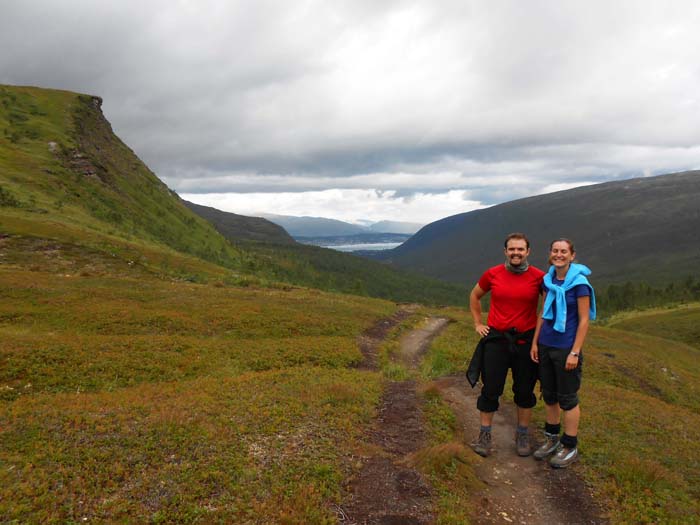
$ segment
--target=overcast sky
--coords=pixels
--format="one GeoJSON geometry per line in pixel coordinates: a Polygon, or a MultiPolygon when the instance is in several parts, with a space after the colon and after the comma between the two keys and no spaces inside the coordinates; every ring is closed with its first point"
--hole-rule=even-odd
{"type": "Polygon", "coordinates": [[[347,220],[401,220],[423,223],[511,199],[610,180],[700,168],[700,1],[491,1],[314,0],[188,1],[0,0],[0,83],[59,88],[103,96],[103,110],[118,135],[174,190],[188,200],[234,212],[321,216],[347,220]]]}

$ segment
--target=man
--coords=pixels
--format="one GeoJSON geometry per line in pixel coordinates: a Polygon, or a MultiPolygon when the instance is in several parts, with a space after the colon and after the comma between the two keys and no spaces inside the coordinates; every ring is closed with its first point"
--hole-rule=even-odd
{"type": "Polygon", "coordinates": [[[523,233],[511,233],[504,241],[505,263],[488,269],[481,277],[470,294],[470,308],[476,331],[482,338],[476,352],[481,351],[480,371],[483,387],[477,402],[481,424],[479,436],[471,445],[475,452],[485,457],[492,453],[492,439],[491,432],[493,417],[499,406],[499,398],[503,393],[508,368],[512,370],[514,401],[517,406],[518,424],[515,438],[517,454],[521,456],[529,456],[532,451],[528,430],[532,408],[536,403],[534,389],[537,379],[537,365],[531,360],[529,351],[537,319],[537,308],[542,289],[544,272],[530,265],[527,260],[530,253],[530,242],[523,233]],[[481,297],[490,292],[492,297],[486,326],[482,322],[481,297]]]}

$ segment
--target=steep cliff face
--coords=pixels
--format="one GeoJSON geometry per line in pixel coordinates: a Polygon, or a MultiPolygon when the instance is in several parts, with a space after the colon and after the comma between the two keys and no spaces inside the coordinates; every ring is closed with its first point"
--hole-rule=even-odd
{"type": "Polygon", "coordinates": [[[190,211],[182,202],[115,134],[101,110],[102,100],[98,97],[37,88],[2,86],[0,90],[0,129],[4,128],[5,140],[0,140],[0,187],[8,197],[4,200],[15,203],[12,213],[29,221],[51,219],[115,236],[153,242],[218,263],[231,262],[238,256],[235,248],[206,221],[190,211]]]}

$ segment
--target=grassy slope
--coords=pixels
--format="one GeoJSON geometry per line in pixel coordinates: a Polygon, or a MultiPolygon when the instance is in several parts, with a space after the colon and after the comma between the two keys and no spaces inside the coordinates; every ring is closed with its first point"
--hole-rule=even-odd
{"type": "Polygon", "coordinates": [[[346,461],[364,424],[371,418],[381,388],[380,375],[351,368],[361,357],[355,337],[364,329],[396,308],[391,303],[311,290],[239,288],[166,281],[143,274],[132,278],[116,261],[111,274],[71,275],[7,265],[0,267],[0,451],[0,516],[20,522],[77,522],[82,520],[155,522],[320,523],[332,520],[327,500],[337,501],[346,461]]]}
{"type": "MultiPolygon", "coordinates": [[[[696,438],[700,428],[700,350],[674,341],[611,328],[593,327],[586,345],[583,386],[581,392],[582,420],[580,433],[583,471],[600,496],[609,503],[612,523],[695,523],[700,512],[700,443],[696,438]]],[[[423,373],[425,377],[436,377],[450,372],[463,373],[476,341],[468,314],[455,312],[451,315],[459,321],[453,324],[436,340],[424,364],[423,373]]],[[[673,324],[671,316],[666,319],[667,326],[673,325],[677,336],[687,325],[679,314],[679,324],[673,324]]],[[[545,418],[540,403],[535,416],[539,426],[545,418]]],[[[700,312],[695,310],[695,326],[700,320],[700,312]]],[[[646,317],[639,317],[640,323],[646,324],[646,317]]]]}
{"type": "Polygon", "coordinates": [[[681,342],[700,349],[700,304],[691,304],[669,310],[665,309],[656,309],[629,315],[620,315],[609,322],[608,326],[618,329],[658,336],[668,339],[681,342]]]}

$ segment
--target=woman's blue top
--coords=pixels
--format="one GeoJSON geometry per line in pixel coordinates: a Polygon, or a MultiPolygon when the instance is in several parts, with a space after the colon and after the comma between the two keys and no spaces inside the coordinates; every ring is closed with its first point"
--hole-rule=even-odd
{"type": "MultiPolygon", "coordinates": [[[[578,305],[577,301],[578,297],[587,296],[591,296],[591,290],[589,286],[585,284],[579,284],[570,289],[565,292],[566,306],[566,323],[564,332],[559,332],[554,329],[556,317],[556,301],[552,304],[553,314],[553,319],[544,319],[537,343],[557,348],[569,349],[573,347],[578,326],[578,305]]],[[[561,286],[565,282],[552,276],[552,283],[561,286]]],[[[543,286],[545,292],[547,288],[543,286]]]]}

